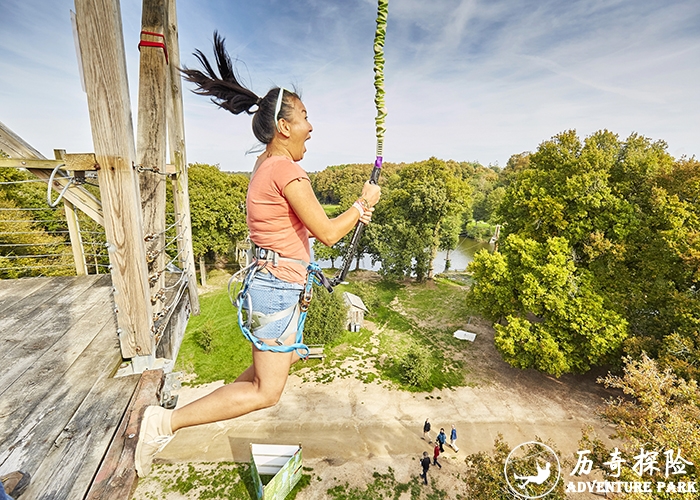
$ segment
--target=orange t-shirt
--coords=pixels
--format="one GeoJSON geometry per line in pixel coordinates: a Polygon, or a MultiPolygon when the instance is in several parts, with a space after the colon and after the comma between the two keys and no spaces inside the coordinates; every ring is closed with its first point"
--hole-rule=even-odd
{"type": "MultiPolygon", "coordinates": [[[[259,247],[275,251],[283,257],[310,262],[309,231],[298,217],[283,194],[284,188],[292,181],[310,182],[308,175],[298,164],[285,157],[273,156],[264,160],[255,171],[249,184],[247,195],[247,223],[252,241],[259,247]]],[[[289,282],[305,284],[306,270],[301,264],[280,260],[276,268],[269,264],[267,268],[275,277],[289,282]]]]}

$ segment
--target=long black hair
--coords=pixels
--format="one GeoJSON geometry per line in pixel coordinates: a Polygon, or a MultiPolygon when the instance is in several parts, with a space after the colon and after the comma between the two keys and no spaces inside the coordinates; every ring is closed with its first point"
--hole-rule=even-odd
{"type": "MultiPolygon", "coordinates": [[[[253,116],[252,127],[255,136],[262,144],[269,144],[274,136],[276,127],[275,110],[280,90],[280,87],[271,88],[264,97],[259,97],[252,91],[242,85],[224,45],[225,39],[216,30],[213,36],[214,53],[219,73],[219,77],[205,55],[197,48],[193,54],[200,62],[205,72],[184,67],[181,70],[186,80],[195,84],[196,88],[193,92],[200,95],[211,96],[211,101],[218,106],[237,115],[243,112],[253,116]]],[[[293,98],[300,99],[298,93],[283,89],[283,98],[277,118],[290,119],[293,98]]]]}

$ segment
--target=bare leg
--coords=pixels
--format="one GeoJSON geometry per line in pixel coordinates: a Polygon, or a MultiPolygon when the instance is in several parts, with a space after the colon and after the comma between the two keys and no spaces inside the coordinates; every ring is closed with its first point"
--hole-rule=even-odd
{"type": "MultiPolygon", "coordinates": [[[[171,425],[173,432],[181,428],[220,421],[237,417],[276,404],[280,397],[285,386],[291,364],[299,358],[295,353],[277,353],[266,351],[261,351],[253,346],[253,364],[247,369],[233,382],[173,412],[172,416],[171,425]]],[[[290,336],[289,342],[293,342],[294,338],[290,336]]]]}

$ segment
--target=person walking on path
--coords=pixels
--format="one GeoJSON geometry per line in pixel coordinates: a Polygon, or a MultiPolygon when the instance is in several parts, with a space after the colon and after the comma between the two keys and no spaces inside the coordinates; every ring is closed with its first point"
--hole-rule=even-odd
{"type": "Polygon", "coordinates": [[[420,461],[422,468],[423,471],[421,475],[424,481],[425,486],[426,485],[428,484],[427,475],[431,462],[427,452],[423,452],[423,457],[420,461]]]}
{"type": "Polygon", "coordinates": [[[457,432],[454,424],[452,424],[452,426],[450,438],[450,445],[456,453],[457,452],[460,451],[459,450],[456,444],[457,436],[457,432]]]}
{"type": "Polygon", "coordinates": [[[434,448],[433,461],[433,466],[438,466],[441,470],[441,465],[437,460],[441,452],[440,451],[440,447],[438,443],[437,442],[434,448]]]}
{"type": "Polygon", "coordinates": [[[277,404],[286,384],[291,364],[303,355],[299,349],[308,349],[296,338],[301,334],[300,312],[300,296],[311,275],[309,238],[313,236],[328,246],[334,245],[360,222],[368,224],[380,195],[379,186],[365,182],[360,196],[350,208],[333,219],[329,219],[315,195],[308,175],[297,162],[303,158],[313,129],[308,119],[307,111],[298,94],[276,86],[260,97],[240,83],[224,45],[224,39],[214,32],[214,47],[219,76],[201,51],[195,53],[205,72],[183,68],[184,78],[197,86],[195,93],[211,97],[216,105],[237,115],[244,113],[251,115],[253,132],[263,149],[254,166],[246,200],[247,223],[251,240],[256,245],[255,275],[246,275],[248,290],[247,313],[257,321],[251,321],[252,363],[236,380],[195,401],[175,410],[154,406],[147,407],[141,420],[134,464],[140,478],[149,474],[154,456],[165,447],[178,429],[235,418],[277,404]]]}
{"type": "Polygon", "coordinates": [[[428,418],[426,418],[423,428],[423,439],[427,440],[429,444],[432,443],[432,438],[431,440],[430,435],[431,425],[428,418]]]}
{"type": "Polygon", "coordinates": [[[447,438],[443,428],[441,428],[439,433],[436,438],[436,442],[439,444],[439,448],[441,453],[444,453],[444,447],[447,438]]]}

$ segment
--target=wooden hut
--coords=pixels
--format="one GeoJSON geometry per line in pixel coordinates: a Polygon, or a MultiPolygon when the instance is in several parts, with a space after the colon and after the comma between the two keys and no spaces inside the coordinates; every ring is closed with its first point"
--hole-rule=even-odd
{"type": "Polygon", "coordinates": [[[343,292],[343,298],[344,302],[348,308],[346,326],[349,331],[357,332],[364,325],[364,315],[369,312],[360,297],[348,292],[343,292]]]}

